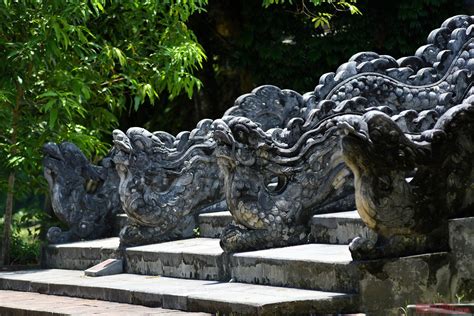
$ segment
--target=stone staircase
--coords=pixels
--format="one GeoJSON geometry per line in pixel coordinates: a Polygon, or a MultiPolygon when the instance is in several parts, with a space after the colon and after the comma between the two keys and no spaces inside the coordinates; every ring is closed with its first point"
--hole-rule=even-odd
{"type": "Polygon", "coordinates": [[[406,305],[406,295],[418,291],[414,299],[422,299],[442,292],[450,278],[448,253],[439,253],[400,258],[361,262],[352,261],[346,242],[356,235],[369,233],[355,211],[314,216],[312,223],[314,243],[302,245],[232,254],[224,253],[219,245],[219,238],[214,238],[231,219],[227,212],[199,215],[199,237],[150,245],[120,249],[118,237],[59,245],[49,245],[43,249],[43,270],[0,273],[0,289],[37,292],[47,294],[60,295],[190,311],[226,314],[269,315],[303,314],[308,315],[354,313],[364,311],[382,315],[397,314],[398,307],[406,305]],[[124,258],[124,274],[95,277],[85,277],[84,270],[108,258],[124,258]]]}

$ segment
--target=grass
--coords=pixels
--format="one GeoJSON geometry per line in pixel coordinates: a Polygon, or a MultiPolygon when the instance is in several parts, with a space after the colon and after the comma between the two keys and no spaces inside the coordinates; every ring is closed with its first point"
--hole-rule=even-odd
{"type": "MultiPolygon", "coordinates": [[[[40,226],[34,218],[25,219],[25,213],[20,211],[14,214],[13,219],[11,244],[10,249],[10,265],[21,265],[38,264],[40,256],[41,242],[39,236],[40,226]]],[[[0,220],[0,229],[3,237],[3,216],[0,220]]]]}

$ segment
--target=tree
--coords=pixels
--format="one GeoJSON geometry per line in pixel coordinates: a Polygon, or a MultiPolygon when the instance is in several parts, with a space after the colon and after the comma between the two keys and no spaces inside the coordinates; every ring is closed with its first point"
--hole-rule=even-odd
{"type": "Polygon", "coordinates": [[[0,119],[0,163],[8,177],[0,179],[0,189],[7,192],[4,222],[4,233],[1,263],[8,264],[13,202],[16,197],[26,194],[33,194],[45,186],[41,176],[41,154],[39,148],[47,141],[70,140],[77,144],[89,155],[102,155],[108,148],[103,139],[116,125],[118,115],[131,105],[136,110],[145,102],[152,103],[164,93],[171,99],[184,92],[190,97],[202,84],[192,73],[201,66],[205,56],[192,31],[186,26],[186,22],[193,13],[202,11],[207,0],[132,1],[110,0],[3,0],[0,5],[0,119]],[[23,182],[15,182],[19,175],[25,176],[23,182]]]}

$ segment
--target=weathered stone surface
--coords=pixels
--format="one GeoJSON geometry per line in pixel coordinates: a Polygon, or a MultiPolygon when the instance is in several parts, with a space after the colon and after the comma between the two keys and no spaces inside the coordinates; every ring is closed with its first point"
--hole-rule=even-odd
{"type": "Polygon", "coordinates": [[[61,243],[74,241],[82,239],[96,239],[110,236],[113,228],[111,224],[116,214],[122,212],[118,194],[119,177],[116,173],[114,164],[109,156],[103,159],[99,165],[92,165],[76,145],[64,141],[62,144],[48,143],[43,146],[44,157],[43,161],[44,175],[49,185],[53,210],[57,217],[68,226],[69,230],[64,232],[58,227],[52,227],[48,230],[47,238],[50,243],[61,243]]]}
{"type": "Polygon", "coordinates": [[[474,159],[474,96],[470,96],[460,104],[449,109],[440,117],[432,129],[409,134],[404,133],[389,115],[372,111],[358,117],[352,116],[350,124],[340,119],[339,125],[346,135],[342,139],[342,148],[344,159],[355,175],[356,208],[367,226],[377,233],[375,240],[360,238],[355,239],[350,246],[355,259],[396,256],[437,251],[446,251],[448,247],[448,219],[453,217],[474,216],[474,210],[474,159]],[[406,176],[412,176],[408,182],[406,176]]]}
{"type": "Polygon", "coordinates": [[[349,211],[347,212],[331,213],[314,215],[312,219],[311,234],[314,241],[318,243],[341,244],[349,244],[356,236],[367,237],[374,233],[365,225],[357,211],[349,211]]]}
{"type": "MultiPolygon", "coordinates": [[[[473,79],[471,68],[463,67],[471,57],[468,52],[474,47],[472,27],[474,18],[469,16],[457,16],[447,20],[440,28],[433,31],[428,38],[428,43],[416,51],[415,55],[396,60],[392,57],[368,52],[354,55],[347,63],[340,66],[336,72],[323,75],[314,91],[303,96],[302,115],[290,120],[284,128],[262,129],[259,124],[246,117],[228,116],[213,122],[213,136],[217,142],[216,154],[219,166],[225,178],[224,182],[227,204],[235,222],[227,228],[221,238],[223,248],[230,252],[243,251],[304,243],[308,241],[310,219],[313,214],[336,210],[351,210],[354,205],[352,179],[343,161],[333,116],[350,112],[362,114],[373,110],[390,114],[403,133],[420,133],[433,128],[441,115],[464,100],[469,93],[473,79]]],[[[256,100],[260,96],[246,96],[256,100]]]]}
{"type": "Polygon", "coordinates": [[[84,277],[83,271],[65,270],[34,270],[32,271],[8,272],[0,273],[0,288],[11,290],[41,291],[41,293],[56,295],[63,295],[84,298],[91,298],[131,304],[195,311],[245,314],[246,315],[285,315],[289,313],[335,313],[347,311],[354,311],[355,296],[346,294],[314,291],[236,283],[223,283],[212,281],[188,280],[163,277],[153,277],[129,274],[124,274],[94,278],[84,277]]]}
{"type": "Polygon", "coordinates": [[[449,243],[451,251],[451,267],[453,276],[451,282],[451,292],[452,294],[451,301],[455,302],[457,297],[462,298],[463,302],[474,301],[474,217],[469,218],[455,219],[449,221],[449,243]]]}
{"type": "Polygon", "coordinates": [[[449,296],[449,281],[451,276],[449,268],[449,257],[447,253],[435,253],[401,258],[369,261],[359,263],[360,273],[360,291],[359,293],[361,310],[369,314],[380,315],[391,315],[395,316],[400,314],[400,308],[409,304],[434,302],[441,299],[447,299],[449,296]]]}

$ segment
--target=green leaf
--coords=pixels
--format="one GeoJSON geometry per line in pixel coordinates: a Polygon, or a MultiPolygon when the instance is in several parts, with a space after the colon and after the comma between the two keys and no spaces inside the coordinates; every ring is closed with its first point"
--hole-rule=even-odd
{"type": "Polygon", "coordinates": [[[52,108],[50,112],[49,121],[49,125],[51,129],[53,129],[57,119],[58,115],[58,109],[56,108],[52,108]]]}
{"type": "Polygon", "coordinates": [[[37,99],[39,99],[47,97],[54,97],[58,96],[58,93],[54,91],[47,91],[37,96],[37,99]]]}
{"type": "Polygon", "coordinates": [[[126,58],[122,51],[119,49],[115,47],[113,47],[112,50],[114,57],[118,59],[120,64],[120,65],[124,66],[126,63],[126,58]]]}
{"type": "Polygon", "coordinates": [[[134,110],[137,111],[138,111],[138,110],[140,106],[142,101],[140,97],[141,96],[136,95],[134,98],[134,110]]]}
{"type": "Polygon", "coordinates": [[[50,99],[52,100],[49,100],[43,108],[43,111],[46,112],[51,110],[53,106],[56,102],[58,100],[54,99],[50,99]]]}

